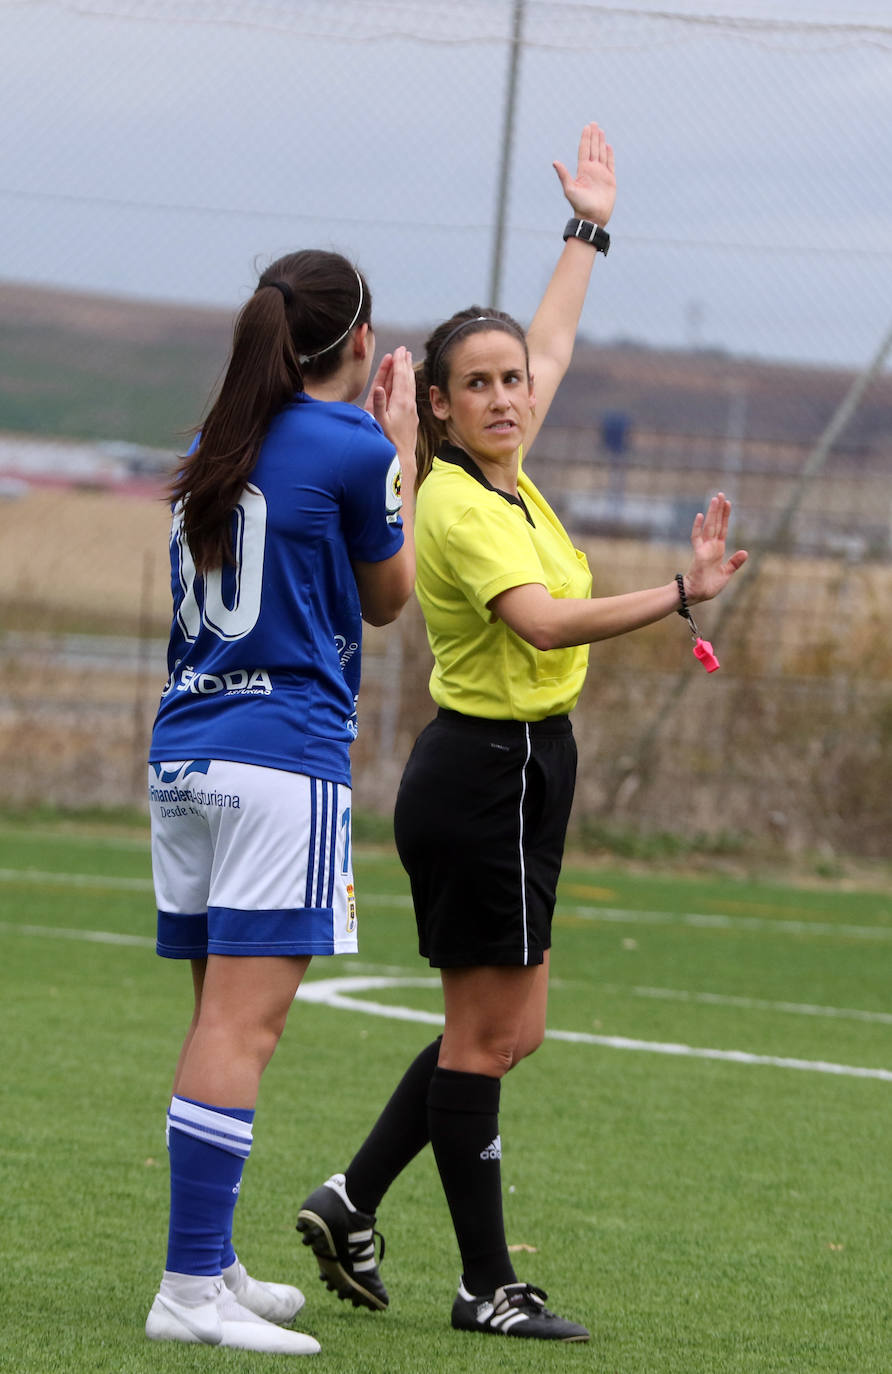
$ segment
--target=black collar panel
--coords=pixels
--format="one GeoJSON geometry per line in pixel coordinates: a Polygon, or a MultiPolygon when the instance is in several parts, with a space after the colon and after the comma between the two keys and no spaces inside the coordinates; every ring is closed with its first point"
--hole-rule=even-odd
{"type": "Polygon", "coordinates": [[[495,487],[488,479],[477,464],[465,451],[450,443],[444,442],[438,447],[437,454],[442,460],[460,467],[489,491],[493,491],[509,503],[522,509],[528,522],[534,524],[526,505],[521,497],[495,487]]]}

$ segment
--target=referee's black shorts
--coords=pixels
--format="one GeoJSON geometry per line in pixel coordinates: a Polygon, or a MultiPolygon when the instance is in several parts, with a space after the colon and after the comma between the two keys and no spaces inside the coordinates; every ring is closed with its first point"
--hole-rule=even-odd
{"type": "Polygon", "coordinates": [[[435,967],[540,964],[551,943],[551,922],[576,776],[576,745],[568,716],[531,723],[470,717],[442,709],[417,739],[402,778],[395,808],[395,837],[400,858],[410,878],[422,955],[435,967]]]}

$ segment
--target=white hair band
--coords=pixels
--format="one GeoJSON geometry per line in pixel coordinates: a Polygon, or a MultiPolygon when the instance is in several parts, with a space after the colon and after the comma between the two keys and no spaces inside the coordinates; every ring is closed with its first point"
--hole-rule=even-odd
{"type": "Polygon", "coordinates": [[[298,354],[298,362],[302,365],[327,353],[343,342],[355,326],[362,308],[364,297],[363,281],[358,271],[354,269],[359,287],[359,300],[353,317],[347,327],[338,338],[324,348],[310,355],[298,354]]]}

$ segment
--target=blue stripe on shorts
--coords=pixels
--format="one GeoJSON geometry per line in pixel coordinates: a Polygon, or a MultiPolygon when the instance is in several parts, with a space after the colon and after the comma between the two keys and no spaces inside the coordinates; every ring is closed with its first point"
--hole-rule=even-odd
{"type": "Polygon", "coordinates": [[[206,950],[210,954],[237,956],[268,956],[329,955],[334,954],[334,914],[331,907],[284,910],[254,910],[249,913],[234,908],[210,907],[208,915],[209,936],[206,950]]]}
{"type": "Polygon", "coordinates": [[[170,958],[189,959],[206,957],[207,952],[208,928],[207,916],[205,912],[190,914],[174,913],[158,910],[156,951],[159,956],[170,958]]]}

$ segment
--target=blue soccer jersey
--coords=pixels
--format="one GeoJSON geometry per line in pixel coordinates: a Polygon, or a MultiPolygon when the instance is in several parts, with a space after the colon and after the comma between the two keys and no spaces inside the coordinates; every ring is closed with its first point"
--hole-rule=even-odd
{"type": "Polygon", "coordinates": [[[351,561],[378,562],[393,556],[402,545],[398,461],[393,446],[370,414],[351,404],[319,401],[302,394],[274,418],[233,518],[234,564],[198,577],[183,533],[181,509],[174,509],[170,545],[174,613],[168,653],[168,677],[153,730],[149,762],[213,757],[294,771],[345,784],[350,783],[349,746],[356,733],[356,701],[360,683],[361,611],[351,561]]]}

